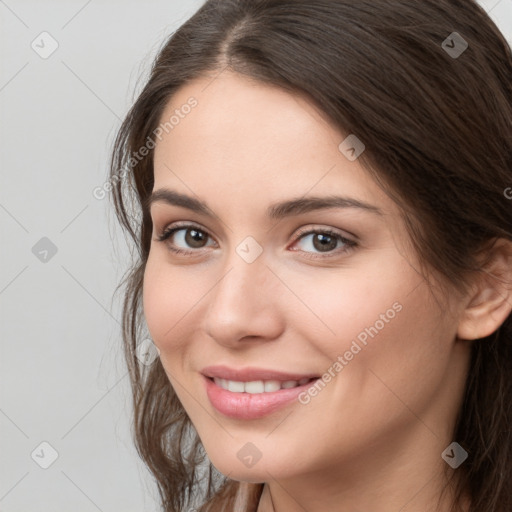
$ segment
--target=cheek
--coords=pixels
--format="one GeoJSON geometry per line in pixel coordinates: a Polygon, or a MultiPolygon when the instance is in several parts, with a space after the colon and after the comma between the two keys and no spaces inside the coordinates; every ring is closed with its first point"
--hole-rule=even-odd
{"type": "Polygon", "coordinates": [[[160,350],[169,350],[178,349],[182,345],[185,335],[184,328],[187,322],[187,315],[193,314],[193,308],[200,300],[206,291],[200,288],[201,279],[193,279],[188,273],[181,270],[172,271],[169,265],[159,261],[151,252],[145,269],[143,287],[143,306],[144,314],[149,331],[154,342],[160,350]]]}
{"type": "Polygon", "coordinates": [[[394,261],[386,267],[365,268],[365,272],[357,272],[351,269],[329,275],[310,277],[297,281],[294,289],[311,311],[296,315],[292,325],[322,356],[324,374],[331,390],[315,401],[319,409],[334,397],[334,403],[352,403],[351,410],[357,410],[365,403],[368,411],[376,407],[403,407],[391,390],[410,399],[423,401],[442,378],[446,361],[449,357],[454,325],[449,316],[442,311],[432,298],[427,284],[413,270],[406,270],[394,261]],[[422,381],[424,386],[410,385],[422,381]]]}
{"type": "MultiPolygon", "coordinates": [[[[355,325],[347,330],[347,336],[343,341],[344,350],[336,352],[342,356],[342,369],[332,389],[332,401],[345,407],[350,411],[355,425],[364,430],[369,418],[384,429],[398,428],[398,423],[407,417],[406,404],[419,414],[427,409],[444,378],[450,355],[453,327],[448,316],[444,318],[437,305],[431,303],[427,285],[422,285],[412,293],[408,292],[397,296],[398,300],[389,305],[394,296],[382,301],[380,307],[374,308],[371,315],[367,315],[365,326],[355,325]]],[[[375,434],[369,428],[365,435],[370,437],[375,434]]]]}
{"type": "Polygon", "coordinates": [[[380,261],[380,265],[369,265],[332,269],[313,269],[300,275],[284,268],[280,269],[280,278],[291,287],[296,297],[289,293],[289,301],[296,304],[294,316],[287,319],[287,323],[293,330],[298,330],[305,341],[315,344],[325,353],[335,356],[349,349],[352,340],[357,339],[362,343],[388,330],[389,326],[400,321],[404,302],[415,283],[412,276],[399,275],[396,270],[396,261],[387,262],[380,261]],[[386,278],[386,276],[395,276],[395,278],[386,278]]]}

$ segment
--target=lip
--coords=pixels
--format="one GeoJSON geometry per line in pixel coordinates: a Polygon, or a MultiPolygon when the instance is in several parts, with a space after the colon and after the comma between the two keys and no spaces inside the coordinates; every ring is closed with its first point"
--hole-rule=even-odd
{"type": "Polygon", "coordinates": [[[273,392],[258,393],[254,394],[245,392],[241,393],[231,392],[220,387],[214,382],[213,377],[246,382],[257,380],[277,380],[281,381],[294,380],[299,380],[306,377],[312,379],[319,376],[310,374],[294,374],[271,370],[252,368],[237,370],[222,366],[215,366],[203,369],[202,374],[208,398],[213,407],[222,414],[230,418],[245,420],[253,420],[267,416],[297,400],[299,395],[313,385],[315,381],[310,381],[303,385],[287,389],[283,389],[273,392]]]}
{"type": "Polygon", "coordinates": [[[204,367],[201,372],[204,376],[212,378],[219,378],[236,381],[241,381],[245,382],[261,380],[270,380],[287,381],[294,380],[298,381],[304,378],[318,378],[319,374],[307,373],[302,374],[296,373],[289,373],[275,370],[252,367],[248,367],[243,369],[235,369],[221,365],[204,367]]]}

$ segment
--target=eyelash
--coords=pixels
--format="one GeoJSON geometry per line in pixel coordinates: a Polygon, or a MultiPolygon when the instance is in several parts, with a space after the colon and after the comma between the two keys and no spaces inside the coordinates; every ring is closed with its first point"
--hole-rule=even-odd
{"type": "MultiPolygon", "coordinates": [[[[345,244],[345,247],[336,249],[325,254],[317,253],[312,253],[305,251],[297,251],[305,253],[307,258],[314,259],[323,259],[337,256],[341,253],[346,253],[354,249],[358,244],[354,241],[346,238],[340,234],[327,228],[325,229],[320,229],[300,230],[294,240],[294,244],[306,235],[315,234],[321,234],[330,236],[345,244]]],[[[175,233],[188,228],[192,228],[206,235],[211,238],[208,232],[198,226],[191,224],[184,224],[164,229],[161,233],[157,235],[156,241],[161,242],[165,242],[175,233]]],[[[202,248],[188,251],[183,249],[174,247],[170,244],[167,244],[170,251],[176,254],[189,255],[201,251],[202,248]]]]}

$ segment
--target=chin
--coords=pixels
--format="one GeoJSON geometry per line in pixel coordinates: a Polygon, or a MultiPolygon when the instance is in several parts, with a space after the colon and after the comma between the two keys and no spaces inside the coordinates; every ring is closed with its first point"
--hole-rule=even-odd
{"type": "MultiPolygon", "coordinates": [[[[257,464],[251,468],[243,466],[237,458],[235,461],[229,461],[225,460],[219,461],[212,459],[210,459],[214,467],[222,474],[230,479],[242,482],[255,483],[264,483],[268,478],[268,474],[263,465],[257,464]]],[[[269,473],[273,474],[271,468],[269,473]]]]}

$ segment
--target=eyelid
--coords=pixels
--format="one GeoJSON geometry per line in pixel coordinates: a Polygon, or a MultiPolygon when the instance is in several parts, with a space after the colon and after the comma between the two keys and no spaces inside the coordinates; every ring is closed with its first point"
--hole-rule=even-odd
{"type": "Polygon", "coordinates": [[[313,225],[315,224],[299,228],[296,232],[294,236],[294,242],[299,239],[302,235],[309,234],[316,232],[327,233],[331,233],[344,239],[351,242],[357,242],[357,237],[350,233],[342,231],[336,228],[330,227],[323,225],[313,225]]]}

